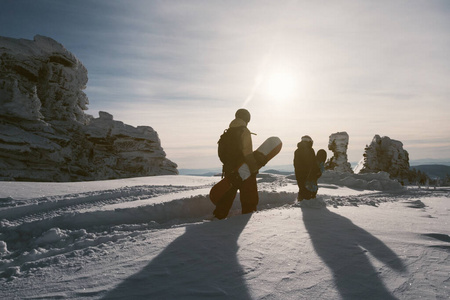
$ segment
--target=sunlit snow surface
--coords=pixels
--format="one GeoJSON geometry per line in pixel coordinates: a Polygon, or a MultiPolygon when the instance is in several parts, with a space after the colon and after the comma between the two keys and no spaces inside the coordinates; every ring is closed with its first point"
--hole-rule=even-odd
{"type": "Polygon", "coordinates": [[[172,176],[159,176],[95,182],[57,183],[0,182],[0,271],[0,299],[65,299],[339,299],[448,299],[450,295],[449,189],[429,187],[400,188],[383,181],[384,176],[366,179],[327,175],[319,187],[319,199],[295,204],[297,188],[293,177],[260,173],[258,186],[260,198],[258,212],[250,215],[239,215],[240,204],[237,198],[228,219],[220,221],[210,221],[214,207],[208,199],[209,189],[220,177],[172,176]]]}

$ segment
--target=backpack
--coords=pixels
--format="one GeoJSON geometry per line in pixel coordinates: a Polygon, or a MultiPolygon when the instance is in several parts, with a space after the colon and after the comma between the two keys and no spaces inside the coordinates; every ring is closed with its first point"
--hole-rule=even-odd
{"type": "Polygon", "coordinates": [[[245,126],[239,127],[234,127],[226,129],[219,139],[218,144],[218,155],[220,160],[227,169],[231,169],[237,166],[244,161],[242,150],[242,142],[241,137],[245,126]]]}

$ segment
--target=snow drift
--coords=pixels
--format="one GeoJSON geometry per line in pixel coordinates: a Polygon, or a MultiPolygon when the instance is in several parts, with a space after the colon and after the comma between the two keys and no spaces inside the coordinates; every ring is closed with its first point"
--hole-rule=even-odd
{"type": "Polygon", "coordinates": [[[319,209],[300,207],[295,203],[297,188],[294,180],[283,175],[260,174],[258,184],[260,198],[259,211],[251,215],[240,215],[239,201],[235,201],[229,219],[210,222],[213,206],[208,198],[209,188],[221,178],[189,176],[161,176],[91,182],[59,183],[0,182],[0,297],[4,299],[25,298],[122,299],[126,297],[137,299],[197,299],[201,298],[228,299],[406,299],[431,298],[442,299],[450,297],[448,251],[449,191],[444,189],[408,189],[388,184],[391,180],[384,174],[361,177],[351,175],[354,180],[363,180],[369,186],[383,189],[373,190],[350,188],[343,184],[352,180],[338,173],[326,173],[319,188],[319,199],[327,206],[319,209]]]}

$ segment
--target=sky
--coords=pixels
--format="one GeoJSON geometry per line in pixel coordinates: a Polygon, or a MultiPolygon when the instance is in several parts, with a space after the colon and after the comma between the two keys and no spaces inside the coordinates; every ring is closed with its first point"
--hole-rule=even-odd
{"type": "Polygon", "coordinates": [[[253,116],[248,126],[257,135],[253,136],[254,149],[269,136],[279,136],[283,142],[283,149],[270,165],[292,165],[293,154],[302,136],[308,134],[314,139],[314,149],[328,149],[329,135],[344,131],[349,134],[348,160],[354,164],[363,157],[364,149],[376,134],[401,141],[411,160],[434,159],[450,161],[450,2],[445,0],[375,1],[145,1],[82,0],[74,1],[36,0],[0,0],[0,36],[31,39],[37,34],[53,38],[76,56],[88,70],[89,80],[85,91],[90,103],[86,112],[98,118],[98,111],[108,111],[118,120],[134,126],[147,125],[157,131],[168,158],[178,164],[179,168],[213,168],[221,165],[217,155],[217,139],[233,118],[236,110],[244,106],[253,116]]]}

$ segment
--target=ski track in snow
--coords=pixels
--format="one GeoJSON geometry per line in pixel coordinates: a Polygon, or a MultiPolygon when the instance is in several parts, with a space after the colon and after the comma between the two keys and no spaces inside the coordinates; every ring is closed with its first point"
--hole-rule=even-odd
{"type": "MultiPolygon", "coordinates": [[[[76,273],[90,258],[97,259],[108,254],[108,249],[120,245],[127,247],[126,251],[138,251],[139,247],[149,247],[146,238],[147,233],[168,230],[179,230],[191,224],[201,223],[212,216],[213,206],[210,202],[208,194],[213,183],[189,186],[155,185],[141,185],[120,187],[111,189],[39,197],[27,199],[15,200],[11,197],[1,198],[0,219],[0,277],[6,282],[22,277],[39,276],[47,266],[56,266],[76,273]],[[130,249],[130,240],[134,248],[130,249]]],[[[412,208],[421,208],[425,206],[420,199],[431,195],[436,196],[449,197],[448,190],[421,189],[392,192],[366,191],[356,192],[352,195],[339,195],[337,186],[330,184],[321,184],[319,190],[319,199],[329,207],[357,206],[364,205],[376,207],[382,203],[403,201],[412,208]]],[[[281,207],[288,208],[295,207],[296,191],[295,182],[283,176],[262,176],[258,184],[260,200],[258,210],[263,211],[281,207]]],[[[430,233],[424,238],[447,241],[448,236],[430,233]]],[[[240,202],[235,201],[229,217],[240,214],[240,202]]],[[[66,298],[67,294],[48,294],[48,298],[66,298]]],[[[89,297],[90,293],[88,289],[76,297],[89,297]]],[[[97,288],[91,291],[92,295],[105,293],[97,288]]],[[[255,272],[254,266],[249,269],[244,265],[244,272],[255,272]]],[[[205,295],[206,299],[216,295],[205,295]]]]}

